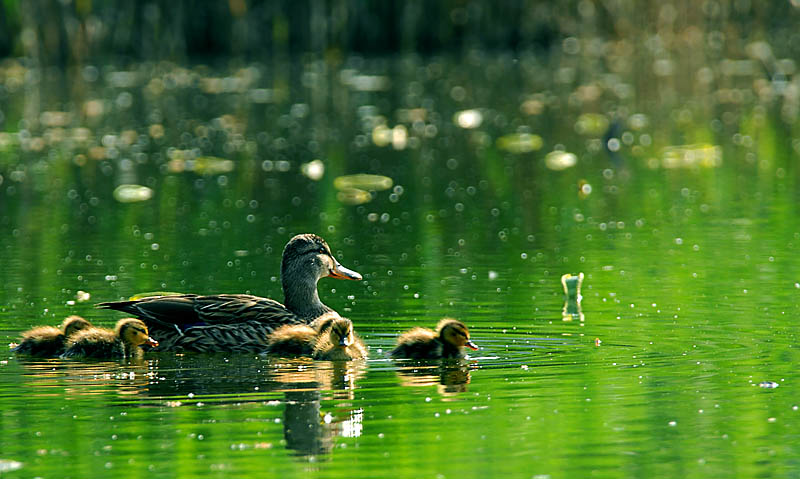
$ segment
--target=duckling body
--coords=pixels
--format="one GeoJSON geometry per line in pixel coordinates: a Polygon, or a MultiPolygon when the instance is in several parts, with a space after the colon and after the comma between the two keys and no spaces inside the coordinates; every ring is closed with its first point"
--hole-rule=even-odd
{"type": "Polygon", "coordinates": [[[60,327],[48,326],[39,326],[27,331],[22,334],[22,340],[12,351],[19,354],[25,354],[38,357],[57,357],[65,351],[65,343],[67,338],[82,330],[92,327],[90,322],[79,316],[72,315],[65,318],[60,327]]]}
{"type": "Polygon", "coordinates": [[[470,340],[468,328],[461,322],[450,318],[444,318],[439,322],[435,331],[426,328],[416,327],[399,336],[396,347],[390,353],[391,357],[398,359],[428,359],[457,358],[462,357],[461,348],[465,346],[475,350],[479,348],[470,340]]]}
{"type": "Polygon", "coordinates": [[[327,315],[323,320],[314,322],[311,326],[303,325],[286,325],[275,330],[268,338],[267,353],[284,356],[310,356],[315,359],[336,361],[340,360],[363,359],[368,355],[366,347],[354,332],[352,322],[346,318],[342,318],[337,315],[327,315]]]}
{"type": "Polygon", "coordinates": [[[134,300],[102,303],[97,307],[119,310],[137,317],[144,321],[150,329],[151,333],[161,344],[160,349],[165,350],[210,352],[215,351],[263,351],[267,345],[266,337],[277,328],[286,324],[309,324],[318,318],[331,314],[339,315],[320,301],[316,284],[323,276],[339,279],[361,280],[361,275],[342,266],[333,256],[326,241],[315,234],[302,234],[292,238],[284,248],[281,267],[281,276],[284,295],[284,304],[272,299],[243,294],[223,294],[206,296],[186,294],[145,297],[134,300]]]}
{"type": "Polygon", "coordinates": [[[141,345],[146,344],[157,346],[158,342],[149,337],[146,325],[140,320],[133,318],[125,318],[118,321],[114,330],[94,327],[83,330],[70,337],[67,341],[65,350],[61,358],[75,358],[116,359],[121,358],[134,359],[142,356],[141,345]]]}
{"type": "Polygon", "coordinates": [[[313,352],[317,339],[318,331],[307,325],[301,325],[285,325],[278,328],[269,335],[267,342],[266,353],[281,356],[310,356],[313,352]]]}
{"type": "Polygon", "coordinates": [[[336,361],[345,361],[353,359],[366,359],[369,355],[366,347],[360,338],[355,334],[351,320],[339,317],[340,318],[331,318],[323,322],[319,326],[319,332],[312,354],[313,359],[336,361]]]}

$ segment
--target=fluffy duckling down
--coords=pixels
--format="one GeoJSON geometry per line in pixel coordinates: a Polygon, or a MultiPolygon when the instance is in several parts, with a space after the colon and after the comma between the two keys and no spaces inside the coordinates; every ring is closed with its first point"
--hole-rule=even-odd
{"type": "Polygon", "coordinates": [[[64,319],[60,327],[48,326],[41,326],[33,328],[23,333],[21,342],[12,348],[15,353],[41,357],[57,357],[65,352],[65,344],[67,339],[79,331],[92,327],[91,323],[80,316],[72,315],[64,319]]]}
{"type": "Polygon", "coordinates": [[[471,341],[468,329],[462,322],[449,318],[444,318],[438,324],[435,331],[426,328],[416,327],[399,336],[396,347],[390,353],[391,357],[399,359],[426,359],[457,358],[462,357],[462,348],[466,347],[475,350],[479,347],[471,341]]]}
{"type": "Polygon", "coordinates": [[[320,324],[320,332],[316,341],[312,355],[314,359],[338,361],[342,360],[359,359],[366,359],[368,355],[367,348],[359,337],[354,333],[352,321],[346,318],[332,318],[320,324]]]}
{"type": "Polygon", "coordinates": [[[282,356],[310,356],[315,359],[328,360],[339,360],[362,359],[367,357],[367,348],[354,332],[352,323],[349,319],[336,316],[326,318],[311,325],[288,325],[278,328],[268,337],[267,346],[267,353],[282,356]]]}
{"type": "Polygon", "coordinates": [[[66,349],[61,358],[73,358],[77,357],[101,359],[112,359],[123,358],[132,359],[141,357],[142,353],[140,346],[147,344],[154,347],[158,345],[157,341],[149,337],[148,329],[141,320],[133,318],[123,318],[117,322],[114,330],[93,327],[79,332],[68,339],[66,345],[66,349]]]}

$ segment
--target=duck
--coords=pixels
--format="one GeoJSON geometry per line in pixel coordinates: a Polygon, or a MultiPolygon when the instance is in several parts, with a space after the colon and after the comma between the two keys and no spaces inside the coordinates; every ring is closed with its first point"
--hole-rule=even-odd
{"type": "Polygon", "coordinates": [[[93,327],[82,330],[67,339],[66,348],[61,357],[66,358],[124,359],[139,359],[143,353],[140,346],[147,345],[154,347],[158,346],[158,342],[149,336],[148,329],[144,322],[135,318],[123,318],[118,321],[113,331],[105,328],[93,327]]]}
{"type": "Polygon", "coordinates": [[[336,361],[340,360],[365,359],[368,355],[366,347],[361,339],[354,333],[351,319],[328,315],[324,319],[316,321],[310,325],[285,325],[278,328],[269,336],[266,353],[281,356],[310,356],[315,359],[336,361]]]}
{"type": "Polygon", "coordinates": [[[462,348],[467,347],[473,350],[479,350],[478,346],[470,340],[468,328],[460,321],[450,318],[444,318],[438,324],[435,331],[430,329],[418,327],[405,332],[398,337],[397,346],[391,351],[390,356],[396,359],[427,359],[458,358],[462,357],[462,348]]]}
{"type": "Polygon", "coordinates": [[[274,330],[268,337],[265,351],[267,354],[285,357],[310,356],[313,352],[319,332],[307,324],[290,324],[281,326],[274,330]]]}
{"type": "Polygon", "coordinates": [[[319,333],[312,352],[312,357],[319,360],[338,361],[345,361],[355,359],[366,359],[368,355],[367,349],[362,340],[355,334],[352,321],[347,318],[337,317],[331,317],[317,325],[319,333]]]}
{"type": "Polygon", "coordinates": [[[335,259],[327,242],[316,234],[299,234],[290,239],[283,250],[281,266],[281,280],[284,297],[284,302],[247,294],[218,294],[212,295],[176,294],[141,297],[131,300],[99,303],[96,307],[118,310],[139,318],[147,324],[153,336],[161,345],[159,350],[209,352],[259,352],[265,350],[267,337],[274,329],[285,324],[308,324],[325,315],[340,316],[320,300],[317,284],[320,279],[326,277],[348,280],[362,280],[360,274],[343,266],[335,259]]]}
{"type": "Polygon", "coordinates": [[[31,329],[23,333],[21,342],[13,347],[12,351],[19,354],[25,354],[38,357],[57,357],[63,353],[65,349],[65,341],[71,336],[81,330],[92,327],[91,323],[82,317],[75,315],[70,315],[64,319],[59,327],[49,326],[39,326],[31,329]]]}

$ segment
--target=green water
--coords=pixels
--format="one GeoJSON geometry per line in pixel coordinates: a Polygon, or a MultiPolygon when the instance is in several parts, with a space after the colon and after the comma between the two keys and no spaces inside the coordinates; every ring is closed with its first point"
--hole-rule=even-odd
{"type": "Polygon", "coordinates": [[[777,43],[769,68],[746,56],[744,43],[727,56],[709,47],[699,64],[691,47],[672,46],[671,64],[663,64],[663,52],[632,50],[626,41],[607,45],[608,65],[592,57],[591,38],[581,39],[584,50],[541,56],[474,52],[462,59],[353,59],[336,66],[317,61],[219,68],[148,63],[62,73],[5,64],[0,72],[5,130],[0,143],[0,334],[9,343],[34,324],[57,324],[69,313],[109,326],[119,317],[92,305],[147,291],[251,293],[280,299],[280,251],[293,234],[314,231],[327,239],[340,262],[364,275],[362,283],[322,279],[319,290],[325,303],[352,319],[371,350],[368,362],[348,364],[277,360],[261,356],[148,353],[142,363],[35,360],[5,354],[0,365],[0,474],[4,477],[477,477],[796,477],[800,475],[797,324],[800,287],[800,247],[797,78],[777,43]],[[443,315],[464,320],[481,349],[462,361],[408,365],[385,358],[397,334],[413,326],[434,326],[443,315]],[[333,179],[352,172],[386,175],[394,184],[356,205],[341,201],[333,179]],[[584,272],[580,313],[565,316],[561,274],[584,272]],[[120,183],[151,187],[150,200],[122,203],[113,194],[120,183]],[[552,150],[574,153],[577,164],[561,170],[546,161],[552,150]],[[302,174],[301,165],[319,159],[325,168],[321,179],[302,174]]]}

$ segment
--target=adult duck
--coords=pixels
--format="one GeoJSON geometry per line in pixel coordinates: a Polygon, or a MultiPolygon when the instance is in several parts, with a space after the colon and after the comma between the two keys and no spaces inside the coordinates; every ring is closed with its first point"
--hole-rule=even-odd
{"type": "Polygon", "coordinates": [[[275,300],[246,294],[223,294],[206,296],[191,294],[146,297],[128,301],[99,303],[97,307],[119,310],[142,319],[150,329],[150,334],[160,342],[160,350],[209,352],[224,351],[258,352],[265,350],[268,334],[283,324],[308,324],[325,315],[339,315],[320,301],[316,283],[325,276],[338,279],[361,280],[361,275],[341,265],[334,257],[325,239],[313,234],[301,234],[292,238],[284,248],[281,266],[281,278],[284,295],[284,305],[275,300]]]}
{"type": "Polygon", "coordinates": [[[470,339],[468,328],[460,321],[449,318],[444,318],[439,322],[435,331],[426,328],[416,327],[399,336],[396,347],[390,352],[391,358],[402,359],[427,359],[458,358],[462,356],[461,348],[466,347],[475,350],[480,349],[470,339]]]}
{"type": "Polygon", "coordinates": [[[79,316],[71,315],[64,319],[60,327],[48,326],[39,326],[27,331],[22,334],[22,339],[19,344],[12,348],[12,351],[19,354],[25,354],[38,357],[56,357],[62,354],[65,349],[65,343],[67,339],[79,331],[85,329],[92,327],[90,322],[79,316]]]}

